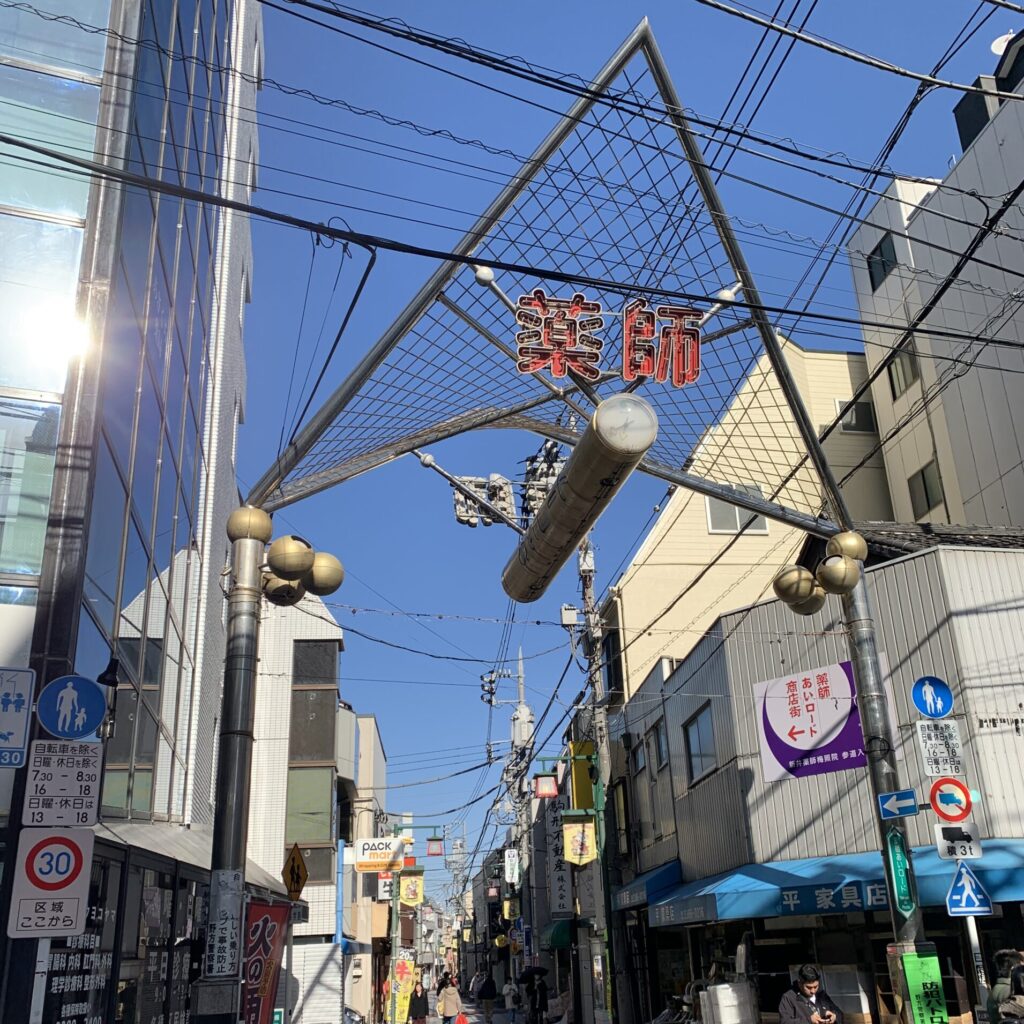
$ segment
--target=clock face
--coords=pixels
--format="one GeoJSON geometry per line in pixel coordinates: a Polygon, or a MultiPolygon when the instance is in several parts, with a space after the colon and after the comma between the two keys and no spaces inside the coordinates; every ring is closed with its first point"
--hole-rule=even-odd
{"type": "Polygon", "coordinates": [[[595,415],[596,425],[600,436],[613,447],[626,453],[634,453],[644,451],[652,444],[657,435],[657,418],[651,406],[642,398],[632,395],[617,395],[603,402],[595,415]]]}

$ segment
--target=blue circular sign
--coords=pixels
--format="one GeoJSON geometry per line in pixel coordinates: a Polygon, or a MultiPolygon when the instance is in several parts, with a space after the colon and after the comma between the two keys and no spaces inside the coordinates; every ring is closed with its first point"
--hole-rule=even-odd
{"type": "Polygon", "coordinates": [[[933,676],[924,676],[916,681],[912,690],[912,699],[915,706],[922,715],[932,719],[939,719],[947,717],[952,711],[954,701],[952,690],[944,680],[933,676]]]}
{"type": "Polygon", "coordinates": [[[107,712],[107,699],[105,690],[92,680],[82,676],[70,675],[57,678],[46,685],[40,694],[37,703],[37,716],[44,729],[56,738],[89,740],[93,739],[107,712]]]}

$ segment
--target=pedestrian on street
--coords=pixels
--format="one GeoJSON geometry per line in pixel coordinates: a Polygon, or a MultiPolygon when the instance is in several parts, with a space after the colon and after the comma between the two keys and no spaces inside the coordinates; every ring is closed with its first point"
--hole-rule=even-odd
{"type": "Polygon", "coordinates": [[[1017,992],[1015,986],[1024,986],[1024,958],[1016,949],[1001,949],[994,954],[993,960],[997,979],[990,990],[987,1006],[991,1024],[997,1024],[1001,1021],[1019,1019],[1019,1015],[1012,1013],[1012,1007],[1008,1005],[1015,995],[1024,995],[1024,991],[1017,992]]]}
{"type": "Polygon", "coordinates": [[[463,1011],[462,999],[456,986],[449,984],[440,990],[437,1001],[436,1012],[442,1018],[443,1024],[451,1024],[452,1020],[463,1011]]]}
{"type": "Polygon", "coordinates": [[[806,964],[799,968],[793,987],[783,995],[779,1008],[779,1024],[842,1024],[842,1012],[823,989],[818,969],[814,965],[806,964]]]}
{"type": "Polygon", "coordinates": [[[426,1018],[429,1014],[429,1004],[427,992],[424,989],[422,982],[417,982],[413,992],[410,997],[408,1016],[409,1020],[413,1024],[425,1024],[426,1018]]]}
{"type": "Polygon", "coordinates": [[[519,989],[511,977],[508,978],[502,990],[506,1011],[508,1024],[517,1024],[517,1018],[518,1010],[522,1002],[522,998],[520,994],[519,989]]]}
{"type": "Polygon", "coordinates": [[[477,991],[477,997],[481,1002],[483,1007],[484,1019],[485,1024],[492,1024],[493,1020],[494,1006],[497,995],[497,987],[492,973],[489,971],[480,984],[477,991]]]}
{"type": "Polygon", "coordinates": [[[548,987],[542,975],[535,978],[531,976],[527,985],[527,1008],[529,1024],[543,1024],[548,1010],[548,987]]]}
{"type": "Polygon", "coordinates": [[[448,986],[450,979],[450,974],[446,970],[439,979],[437,984],[436,995],[439,997],[443,989],[448,986]]]}
{"type": "Polygon", "coordinates": [[[486,975],[483,970],[478,967],[470,981],[468,993],[469,997],[475,1001],[478,997],[478,991],[480,986],[483,982],[486,975]]]}

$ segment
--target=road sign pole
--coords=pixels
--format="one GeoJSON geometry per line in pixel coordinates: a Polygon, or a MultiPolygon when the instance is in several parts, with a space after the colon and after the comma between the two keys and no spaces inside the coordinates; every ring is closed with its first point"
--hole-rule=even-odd
{"type": "Polygon", "coordinates": [[[964,918],[969,943],[971,950],[974,965],[977,991],[977,1005],[986,1006],[989,993],[989,989],[983,955],[981,951],[980,941],[975,916],[971,915],[964,918]]]}
{"type": "Polygon", "coordinates": [[[285,971],[283,1000],[284,1008],[284,1018],[285,1024],[290,1024],[292,1018],[290,993],[293,964],[293,923],[290,911],[287,925],[286,944],[286,967],[285,971]]]}
{"type": "Polygon", "coordinates": [[[864,745],[873,793],[872,802],[880,837],[895,939],[900,943],[918,943],[924,940],[923,918],[918,902],[915,876],[904,824],[900,819],[883,821],[878,797],[901,789],[894,740],[887,711],[887,700],[878,653],[875,628],[863,572],[860,581],[850,594],[843,596],[844,612],[850,635],[850,646],[858,705],[864,738],[864,745]]]}

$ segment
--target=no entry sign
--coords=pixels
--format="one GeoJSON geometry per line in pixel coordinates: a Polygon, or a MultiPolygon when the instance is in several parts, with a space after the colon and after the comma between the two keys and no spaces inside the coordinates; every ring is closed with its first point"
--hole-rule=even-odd
{"type": "Polygon", "coordinates": [[[63,830],[26,828],[20,833],[7,935],[13,938],[32,937],[54,937],[82,934],[86,922],[94,840],[94,833],[88,829],[63,830]]]}

